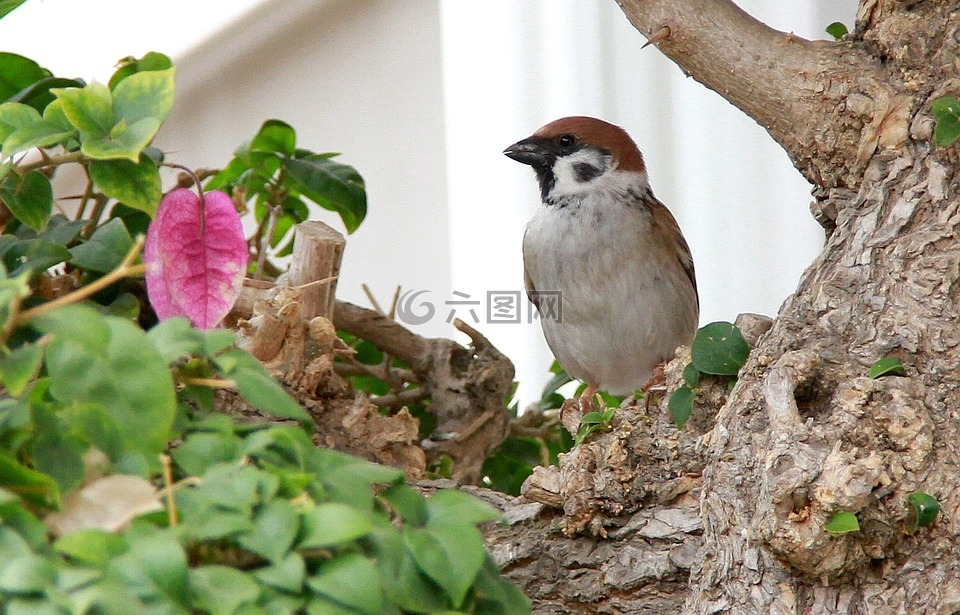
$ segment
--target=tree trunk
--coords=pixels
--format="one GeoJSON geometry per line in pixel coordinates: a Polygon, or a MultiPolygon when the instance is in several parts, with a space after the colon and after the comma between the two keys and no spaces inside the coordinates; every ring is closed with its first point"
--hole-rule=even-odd
{"type": "Polygon", "coordinates": [[[763,125],[815,187],[813,213],[828,232],[825,247],[782,308],[771,330],[759,339],[737,383],[696,445],[658,430],[663,418],[629,413],[607,436],[601,458],[590,447],[566,456],[556,477],[541,469],[527,494],[564,509],[562,522],[543,512],[518,524],[515,531],[541,533],[532,546],[492,539],[500,560],[537,601],[536,612],[831,613],[952,613],[960,611],[960,416],[960,246],[955,235],[960,221],[960,149],[934,145],[931,100],[960,93],[960,3],[950,0],[861,0],[855,30],[839,42],[811,42],[767,28],[726,0],[618,0],[629,20],[689,75],[721,94],[763,125]],[[668,481],[702,472],[702,481],[668,497],[652,496],[653,477],[630,474],[632,464],[649,463],[665,445],[677,454],[665,461],[668,481]],[[942,507],[936,523],[910,533],[908,495],[917,490],[931,494],[942,507]],[[869,378],[869,366],[882,357],[899,357],[906,369],[905,377],[869,378]],[[856,514],[861,530],[841,535],[827,533],[823,525],[841,510],[856,514]],[[564,486],[578,472],[595,477],[586,492],[591,504],[576,503],[564,486]],[[549,527],[601,537],[563,538],[549,527]],[[690,498],[696,498],[700,517],[688,517],[690,498]],[[645,429],[655,436],[638,443],[637,432],[645,429]],[[621,463],[619,474],[606,471],[621,463]]]}

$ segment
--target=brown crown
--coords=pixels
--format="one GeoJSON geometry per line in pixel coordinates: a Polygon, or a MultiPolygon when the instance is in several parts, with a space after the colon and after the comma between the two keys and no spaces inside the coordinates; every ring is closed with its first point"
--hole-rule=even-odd
{"type": "Polygon", "coordinates": [[[642,155],[635,143],[627,133],[620,127],[599,119],[585,116],[572,116],[555,120],[538,129],[533,135],[547,139],[566,134],[572,134],[582,143],[590,145],[610,151],[614,161],[614,165],[622,170],[640,172],[646,171],[642,155]]]}

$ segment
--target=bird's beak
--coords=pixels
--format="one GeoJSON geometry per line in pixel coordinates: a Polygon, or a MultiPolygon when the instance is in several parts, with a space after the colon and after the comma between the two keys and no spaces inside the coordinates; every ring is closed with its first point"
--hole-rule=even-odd
{"type": "Polygon", "coordinates": [[[503,153],[510,158],[524,164],[535,166],[541,166],[547,163],[547,153],[542,146],[540,140],[534,137],[530,137],[514,144],[505,149],[503,153]]]}

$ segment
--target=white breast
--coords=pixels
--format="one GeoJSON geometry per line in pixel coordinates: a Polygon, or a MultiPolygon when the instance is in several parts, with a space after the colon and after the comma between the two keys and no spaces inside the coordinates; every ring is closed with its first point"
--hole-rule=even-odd
{"type": "MultiPolygon", "coordinates": [[[[672,356],[677,346],[689,342],[696,327],[697,312],[680,307],[697,304],[694,291],[678,260],[645,248],[652,243],[649,209],[642,206],[610,206],[610,198],[615,194],[623,199],[626,191],[614,184],[609,191],[585,191],[566,200],[567,204],[541,207],[528,225],[524,236],[523,249],[526,272],[537,291],[560,291],[562,309],[560,320],[542,319],[541,324],[548,344],[558,360],[571,376],[617,394],[627,394],[639,388],[648,381],[654,367],[672,356]]],[[[637,174],[619,174],[633,176],[630,185],[637,186],[637,174]]]]}

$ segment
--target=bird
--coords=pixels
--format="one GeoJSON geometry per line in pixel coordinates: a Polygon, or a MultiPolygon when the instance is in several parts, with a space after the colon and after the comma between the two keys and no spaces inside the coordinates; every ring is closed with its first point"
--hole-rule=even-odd
{"type": "Polygon", "coordinates": [[[673,214],[653,195],[642,153],[623,128],[594,117],[576,116],[554,120],[504,150],[505,156],[532,167],[539,185],[541,205],[525,228],[522,244],[524,279],[528,299],[536,306],[544,336],[557,361],[570,376],[585,383],[574,425],[591,406],[598,391],[627,396],[649,385],[657,367],[672,358],[678,346],[692,343],[699,320],[699,299],[692,253],[673,214]]]}

